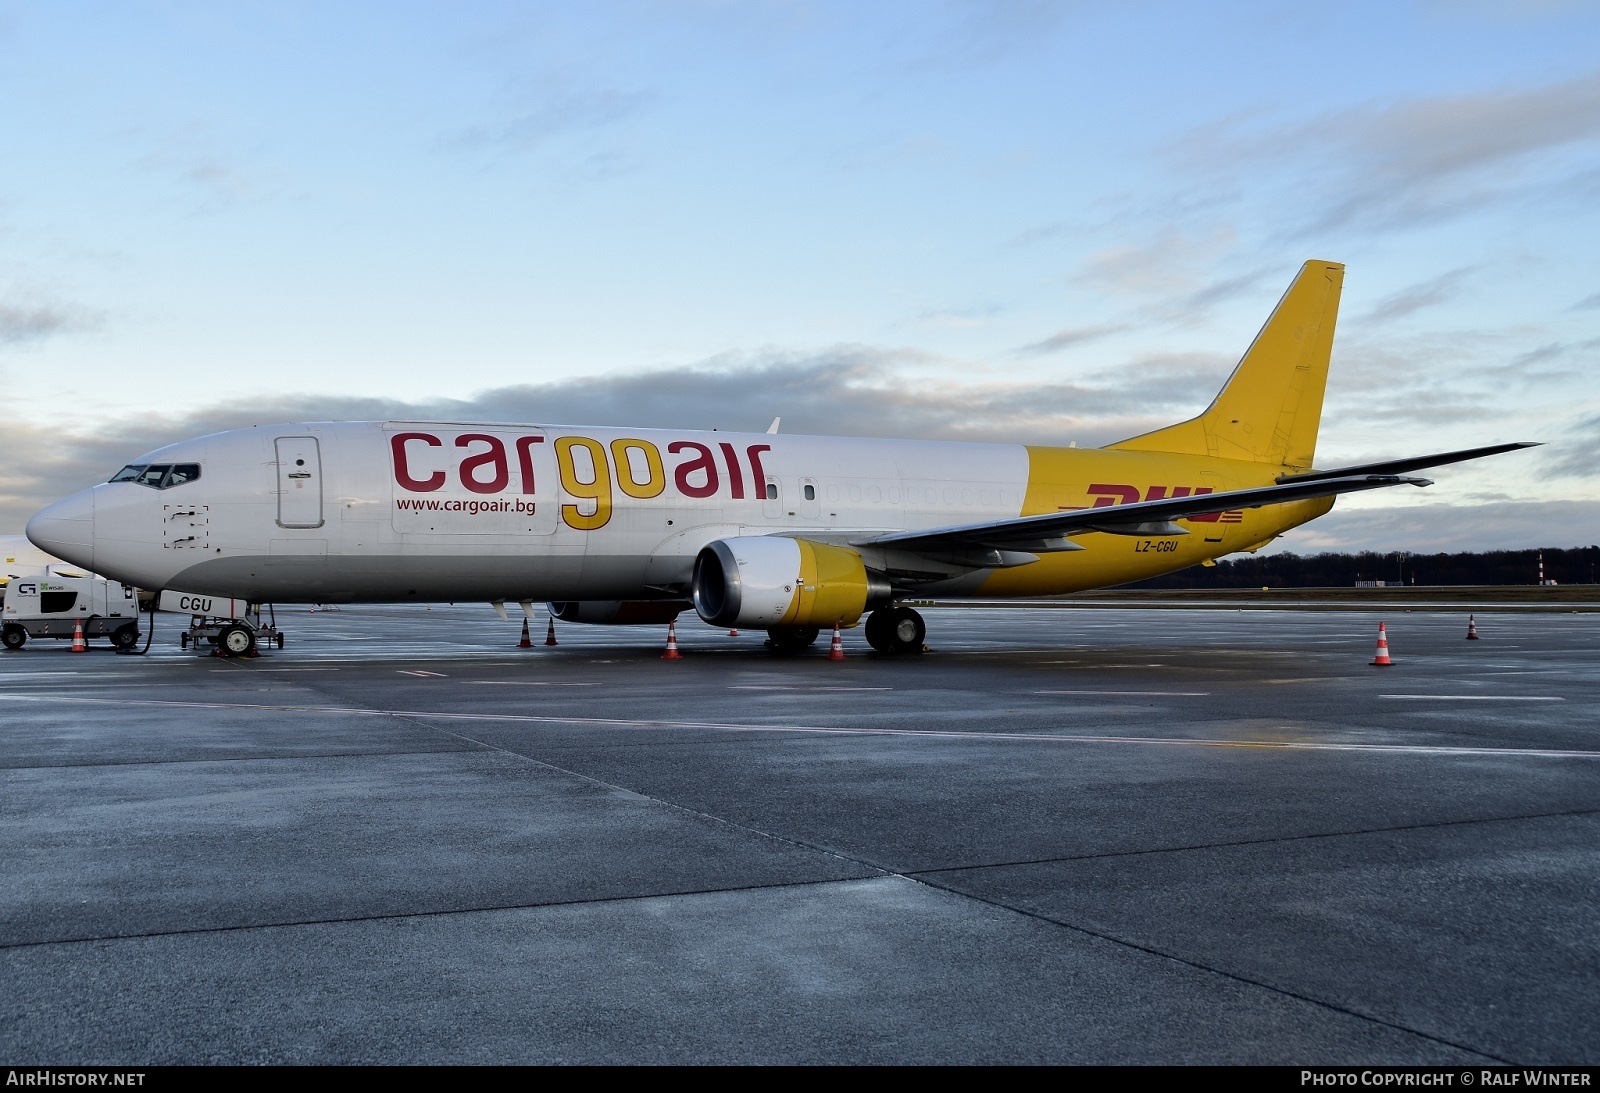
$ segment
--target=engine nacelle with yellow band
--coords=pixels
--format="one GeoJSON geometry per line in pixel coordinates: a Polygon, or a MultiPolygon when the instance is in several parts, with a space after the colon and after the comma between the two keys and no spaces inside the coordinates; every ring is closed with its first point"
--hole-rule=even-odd
{"type": "Polygon", "coordinates": [[[801,539],[773,536],[742,536],[713,541],[700,551],[696,561],[692,585],[693,602],[700,617],[712,625],[763,628],[852,626],[867,609],[889,601],[892,592],[886,578],[867,570],[859,554],[849,549],[801,539]]]}

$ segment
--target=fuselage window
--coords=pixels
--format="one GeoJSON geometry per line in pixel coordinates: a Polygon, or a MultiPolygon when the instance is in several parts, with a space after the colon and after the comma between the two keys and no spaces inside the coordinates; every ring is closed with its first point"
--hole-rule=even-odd
{"type": "Polygon", "coordinates": [[[146,469],[146,465],[127,465],[108,481],[113,482],[136,481],[146,469]]]}
{"type": "Polygon", "coordinates": [[[770,480],[766,483],[765,490],[765,495],[767,500],[776,500],[778,496],[778,488],[776,483],[770,480]]]}
{"type": "Polygon", "coordinates": [[[810,484],[806,484],[804,487],[804,499],[810,501],[816,499],[816,490],[814,485],[810,484]]]}

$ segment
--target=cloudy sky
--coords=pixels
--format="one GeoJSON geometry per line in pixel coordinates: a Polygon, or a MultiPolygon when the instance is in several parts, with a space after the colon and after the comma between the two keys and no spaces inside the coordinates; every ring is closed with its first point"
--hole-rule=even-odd
{"type": "Polygon", "coordinates": [[[1301,3],[850,2],[663,0],[572,3],[0,2],[0,403],[8,459],[0,470],[0,533],[158,444],[242,423],[391,416],[762,429],[777,414],[790,432],[1102,444],[1203,409],[1300,265],[1313,256],[1349,267],[1318,462],[1326,466],[1517,439],[1547,446],[1435,474],[1431,490],[1355,498],[1280,543],[1284,549],[1459,550],[1600,543],[1600,4],[1551,0],[1301,3]]]}

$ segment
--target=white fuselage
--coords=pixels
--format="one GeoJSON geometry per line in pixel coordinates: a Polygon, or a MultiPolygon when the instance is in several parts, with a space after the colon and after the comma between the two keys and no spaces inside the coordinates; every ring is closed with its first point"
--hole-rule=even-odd
{"type": "Polygon", "coordinates": [[[235,430],[174,444],[140,458],[147,466],[198,464],[200,477],[163,490],[132,481],[103,483],[53,506],[30,523],[29,534],[75,562],[146,588],[170,588],[263,601],[318,601],[622,599],[682,590],[702,546],[721,537],[791,533],[828,539],[1018,516],[1028,483],[1028,453],[1023,446],[681,431],[396,422],[298,424],[235,430]]]}

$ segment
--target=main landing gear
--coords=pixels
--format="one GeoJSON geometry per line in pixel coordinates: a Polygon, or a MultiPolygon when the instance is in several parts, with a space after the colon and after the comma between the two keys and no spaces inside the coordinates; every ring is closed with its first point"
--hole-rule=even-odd
{"type": "MultiPolygon", "coordinates": [[[[925,650],[926,625],[919,612],[904,606],[885,606],[874,611],[868,616],[864,626],[865,636],[872,648],[880,652],[895,654],[922,654],[925,650]]],[[[777,655],[793,655],[803,652],[817,642],[821,630],[815,627],[785,627],[767,629],[767,648],[777,655]]]]}
{"type": "Polygon", "coordinates": [[[902,606],[886,606],[873,612],[868,616],[864,629],[867,640],[872,648],[880,652],[900,654],[919,654],[923,652],[926,627],[921,615],[911,608],[902,606]]]}

